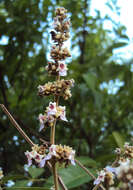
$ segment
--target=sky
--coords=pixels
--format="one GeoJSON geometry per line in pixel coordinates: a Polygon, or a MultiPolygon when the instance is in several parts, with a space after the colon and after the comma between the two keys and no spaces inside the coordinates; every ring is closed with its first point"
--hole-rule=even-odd
{"type": "MultiPolygon", "coordinates": [[[[127,29],[126,33],[129,38],[129,45],[123,48],[121,48],[117,50],[115,50],[115,53],[118,53],[122,55],[120,56],[126,59],[131,58],[133,55],[133,28],[132,24],[133,14],[133,0],[117,0],[117,3],[120,8],[120,16],[116,16],[116,14],[111,11],[106,5],[107,0],[92,0],[91,9],[91,14],[94,15],[95,15],[95,11],[96,9],[100,11],[101,12],[101,16],[103,17],[107,14],[109,14],[114,20],[119,22],[123,24],[127,29]]],[[[106,29],[110,28],[109,23],[106,23],[105,26],[106,29]]]]}

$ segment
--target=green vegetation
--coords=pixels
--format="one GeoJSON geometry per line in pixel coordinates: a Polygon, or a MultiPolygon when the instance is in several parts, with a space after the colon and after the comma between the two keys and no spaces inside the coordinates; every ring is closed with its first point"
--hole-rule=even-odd
{"type": "MultiPolygon", "coordinates": [[[[47,57],[49,50],[49,32],[52,18],[56,7],[61,6],[65,7],[69,12],[72,25],[72,35],[71,44],[72,55],[71,64],[68,63],[69,71],[69,78],[74,78],[75,82],[75,86],[72,90],[72,98],[67,102],[63,101],[63,105],[67,106],[67,117],[70,122],[66,123],[57,123],[56,130],[56,142],[69,145],[75,149],[80,160],[87,167],[95,174],[98,168],[101,168],[114,159],[114,149],[123,145],[125,141],[131,141],[133,125],[133,100],[132,102],[133,87],[132,83],[133,79],[133,75],[131,70],[132,60],[118,64],[114,56],[114,50],[122,47],[128,44],[128,38],[125,33],[125,27],[112,21],[110,17],[103,19],[98,11],[95,17],[89,14],[91,4],[91,0],[67,0],[54,0],[0,0],[0,40],[4,37],[8,42],[5,44],[0,43],[0,103],[4,104],[12,114],[22,128],[33,141],[38,144],[40,137],[48,141],[49,137],[50,129],[47,129],[45,133],[38,133],[39,125],[37,118],[49,101],[49,98],[40,98],[37,94],[37,86],[51,80],[46,73],[45,67],[47,63],[47,57]],[[114,94],[102,85],[104,83],[110,84],[110,81],[114,82],[118,81],[117,85],[123,82],[114,94]],[[112,22],[112,31],[106,30],[103,25],[106,20],[112,22]],[[112,32],[113,38],[110,34],[112,32]]],[[[24,170],[24,166],[27,162],[24,152],[30,148],[21,135],[15,129],[1,110],[0,113],[0,165],[3,169],[5,177],[3,179],[4,183],[10,180],[16,181],[15,187],[6,189],[15,190],[19,185],[19,190],[39,190],[38,186],[43,189],[51,187],[51,174],[48,168],[42,169],[30,169],[29,173],[24,170]],[[34,188],[25,186],[32,180],[34,188]]],[[[93,182],[91,178],[78,167],[71,166],[66,169],[60,168],[59,172],[69,189],[87,189],[93,187],[93,182]],[[66,175],[70,177],[65,178],[66,175]]]]}

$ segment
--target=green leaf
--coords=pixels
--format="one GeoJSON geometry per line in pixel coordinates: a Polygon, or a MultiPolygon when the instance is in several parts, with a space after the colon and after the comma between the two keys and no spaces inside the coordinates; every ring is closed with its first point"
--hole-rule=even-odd
{"type": "Polygon", "coordinates": [[[31,181],[29,180],[18,180],[20,181],[16,181],[15,185],[12,187],[27,187],[27,184],[31,181]]]}
{"type": "Polygon", "coordinates": [[[102,103],[103,102],[102,93],[101,93],[97,91],[95,91],[94,96],[95,100],[95,104],[98,109],[101,109],[102,103]]]}
{"type": "MultiPolygon", "coordinates": [[[[92,179],[88,174],[87,175],[85,171],[76,164],[76,166],[70,166],[67,168],[60,169],[59,172],[58,172],[66,186],[70,189],[76,187],[77,187],[92,180],[92,179]]],[[[53,177],[51,176],[47,181],[44,187],[51,187],[53,184],[53,177]]],[[[91,169],[88,170],[91,171],[94,175],[94,171],[91,169]]]]}
{"type": "Polygon", "coordinates": [[[12,180],[25,179],[25,178],[28,179],[28,177],[21,175],[13,175],[11,176],[6,176],[2,178],[2,183],[4,183],[8,181],[8,180],[12,180]]]}
{"type": "Polygon", "coordinates": [[[122,135],[118,132],[114,131],[113,133],[112,131],[112,134],[118,146],[121,148],[123,147],[125,141],[122,135]]]}
{"type": "Polygon", "coordinates": [[[84,165],[96,167],[95,166],[99,164],[94,160],[90,158],[87,156],[81,156],[76,158],[76,159],[82,163],[84,165]]]}
{"type": "Polygon", "coordinates": [[[38,168],[30,167],[29,170],[30,171],[28,171],[32,178],[36,178],[40,176],[44,171],[44,169],[42,168],[38,168]]]}
{"type": "Polygon", "coordinates": [[[96,82],[97,78],[96,80],[96,75],[92,73],[86,73],[88,74],[84,74],[83,77],[85,81],[89,88],[92,88],[90,89],[94,91],[95,90],[96,82]]]}

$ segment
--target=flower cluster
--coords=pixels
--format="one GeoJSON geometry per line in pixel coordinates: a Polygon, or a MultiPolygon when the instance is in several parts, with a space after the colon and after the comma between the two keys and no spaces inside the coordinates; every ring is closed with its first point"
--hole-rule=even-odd
{"type": "Polygon", "coordinates": [[[75,165],[74,156],[75,156],[75,152],[72,148],[68,146],[56,145],[51,145],[50,147],[42,145],[40,146],[36,145],[32,147],[32,151],[26,151],[25,154],[27,156],[28,162],[28,166],[31,166],[33,161],[39,165],[39,167],[44,167],[45,163],[49,160],[51,163],[55,162],[53,163],[60,162],[58,163],[62,164],[64,163],[66,167],[70,162],[73,165],[75,165]]]}
{"type": "Polygon", "coordinates": [[[47,107],[45,112],[47,113],[43,115],[44,114],[39,114],[40,127],[39,131],[41,131],[44,127],[44,125],[49,126],[51,126],[52,127],[55,120],[56,119],[62,120],[67,122],[68,121],[66,117],[66,115],[65,106],[58,106],[57,107],[56,102],[50,102],[48,107],[47,107]]]}
{"type": "Polygon", "coordinates": [[[67,57],[71,57],[71,55],[68,49],[66,48],[68,47],[62,47],[61,49],[59,45],[53,45],[51,51],[50,56],[51,54],[51,56],[54,60],[59,61],[66,59],[67,57]]]}
{"type": "Polygon", "coordinates": [[[4,177],[2,169],[0,167],[0,180],[4,177]]]}
{"type": "Polygon", "coordinates": [[[40,146],[36,145],[33,146],[31,151],[26,151],[25,154],[27,157],[29,167],[33,162],[37,163],[39,167],[44,167],[48,160],[50,162],[52,167],[54,167],[57,162],[66,166],[71,163],[71,164],[75,165],[75,150],[74,150],[70,147],[69,146],[55,145],[54,137],[55,133],[53,133],[53,132],[55,128],[56,120],[68,121],[66,117],[66,110],[65,106],[60,106],[59,103],[59,97],[61,96],[66,100],[71,97],[71,93],[70,88],[74,85],[74,81],[73,79],[69,80],[60,79],[61,76],[66,76],[68,68],[64,61],[66,58],[71,56],[71,55],[68,49],[64,46],[63,42],[67,40],[69,37],[69,30],[70,22],[67,18],[66,12],[67,13],[66,9],[62,8],[57,8],[56,11],[56,17],[54,21],[54,30],[51,31],[52,41],[53,39],[54,44],[51,49],[50,55],[53,60],[53,62],[49,62],[46,68],[49,74],[56,75],[56,81],[53,82],[49,82],[44,85],[39,85],[38,88],[38,95],[42,97],[44,96],[53,95],[55,98],[55,102],[50,102],[48,108],[47,106],[44,114],[39,114],[38,118],[40,123],[40,127],[39,131],[43,130],[44,126],[50,126],[51,128],[51,140],[49,145],[48,143],[46,147],[45,144],[44,144],[40,146]]]}
{"type": "Polygon", "coordinates": [[[74,81],[73,79],[69,80],[65,80],[64,79],[57,81],[53,82],[49,82],[42,86],[43,85],[39,85],[38,88],[38,92],[39,90],[38,95],[41,96],[47,96],[52,94],[58,96],[64,96],[62,97],[66,100],[71,97],[71,93],[70,88],[72,85],[73,87],[74,81]]]}
{"type": "Polygon", "coordinates": [[[56,11],[56,16],[54,20],[53,27],[54,25],[54,31],[52,31],[52,40],[54,40],[54,42],[62,43],[63,42],[69,39],[70,35],[69,34],[70,21],[67,19],[66,19],[67,17],[66,12],[67,14],[67,10],[64,8],[57,8],[56,11]]]}
{"type": "Polygon", "coordinates": [[[130,146],[129,143],[125,142],[127,143],[125,143],[123,148],[117,148],[115,151],[116,153],[119,157],[119,163],[128,161],[129,160],[133,159],[133,146],[130,146]]]}
{"type": "Polygon", "coordinates": [[[56,11],[56,16],[53,24],[54,30],[51,31],[51,36],[54,43],[54,45],[52,46],[50,54],[52,59],[55,61],[51,62],[48,62],[48,66],[47,64],[46,69],[47,70],[49,74],[62,76],[66,76],[67,74],[67,70],[68,70],[67,66],[64,61],[67,57],[71,57],[70,51],[64,46],[63,42],[64,42],[69,39],[70,35],[69,34],[70,21],[67,18],[67,14],[66,16],[67,10],[63,8],[57,8],[56,11]]]}
{"type": "Polygon", "coordinates": [[[132,190],[133,188],[133,161],[132,163],[133,156],[133,146],[130,146],[129,143],[125,143],[123,147],[121,148],[117,148],[115,151],[116,155],[117,153],[117,158],[113,165],[115,166],[113,168],[108,166],[99,172],[99,174],[97,178],[94,182],[94,185],[97,185],[101,183],[105,183],[108,187],[109,186],[114,184],[114,177],[116,177],[120,183],[119,186],[120,187],[110,187],[109,190],[132,190]]]}
{"type": "Polygon", "coordinates": [[[42,160],[40,164],[41,167],[44,167],[45,164],[47,160],[48,160],[55,163],[58,162],[61,164],[65,163],[65,167],[66,166],[70,163],[73,165],[75,165],[74,156],[75,156],[75,152],[72,148],[68,146],[56,145],[51,145],[49,148],[49,152],[45,158],[43,159],[42,160]]]}
{"type": "Polygon", "coordinates": [[[94,185],[97,185],[101,183],[102,182],[104,182],[110,186],[110,185],[114,184],[114,180],[115,174],[114,176],[115,170],[116,169],[109,166],[108,166],[102,170],[98,173],[98,177],[97,178],[94,182],[94,185]]]}
{"type": "Polygon", "coordinates": [[[33,161],[35,161],[40,167],[40,163],[45,156],[46,156],[45,152],[46,152],[47,147],[43,146],[45,145],[37,146],[39,145],[35,145],[32,147],[32,151],[28,152],[30,151],[26,151],[25,154],[27,156],[28,162],[28,166],[31,166],[33,161]]]}
{"type": "Polygon", "coordinates": [[[120,184],[120,189],[118,190],[132,190],[133,186],[133,162],[128,160],[125,162],[121,162],[120,166],[118,167],[116,167],[116,174],[118,179],[121,183],[120,184]]]}

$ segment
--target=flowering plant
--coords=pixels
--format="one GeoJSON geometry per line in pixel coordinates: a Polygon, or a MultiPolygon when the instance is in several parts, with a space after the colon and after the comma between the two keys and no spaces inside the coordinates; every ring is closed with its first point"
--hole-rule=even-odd
{"type": "MultiPolygon", "coordinates": [[[[26,135],[3,105],[1,105],[2,108],[9,117],[9,118],[14,125],[24,137],[27,141],[32,147],[32,151],[26,150],[25,154],[28,160],[28,166],[31,166],[33,164],[37,164],[37,166],[42,168],[46,165],[52,170],[54,178],[54,184],[55,190],[59,189],[58,181],[63,189],[67,189],[59,176],[57,170],[57,164],[67,167],[70,163],[75,166],[76,163],[88,174],[94,179],[94,189],[102,188],[104,190],[104,185],[108,189],[112,189],[128,190],[132,189],[133,185],[133,169],[132,165],[133,153],[133,146],[129,146],[126,142],[123,149],[117,148],[115,152],[116,152],[117,156],[116,160],[111,166],[107,166],[99,172],[97,178],[86,168],[78,161],[75,158],[75,150],[68,146],[55,143],[55,138],[56,122],[61,121],[68,122],[66,115],[66,107],[59,105],[59,98],[63,97],[67,101],[71,96],[71,88],[75,84],[73,79],[66,80],[61,78],[67,76],[68,70],[67,64],[65,63],[65,59],[71,56],[70,51],[65,47],[64,42],[69,39],[69,32],[70,22],[67,18],[67,10],[63,8],[56,8],[56,16],[54,20],[53,27],[52,31],[50,32],[53,43],[51,50],[50,55],[53,61],[48,62],[46,69],[49,75],[52,75],[56,77],[56,80],[42,85],[42,84],[38,86],[38,95],[43,98],[43,97],[51,95],[54,96],[54,100],[49,103],[44,112],[39,114],[38,118],[40,125],[39,132],[44,132],[44,129],[50,128],[51,133],[49,142],[38,145],[33,143],[30,138],[26,135]],[[118,188],[113,187],[112,185],[115,185],[115,180],[121,181],[118,188]]],[[[3,173],[0,169],[0,181],[3,177],[3,173]]]]}

